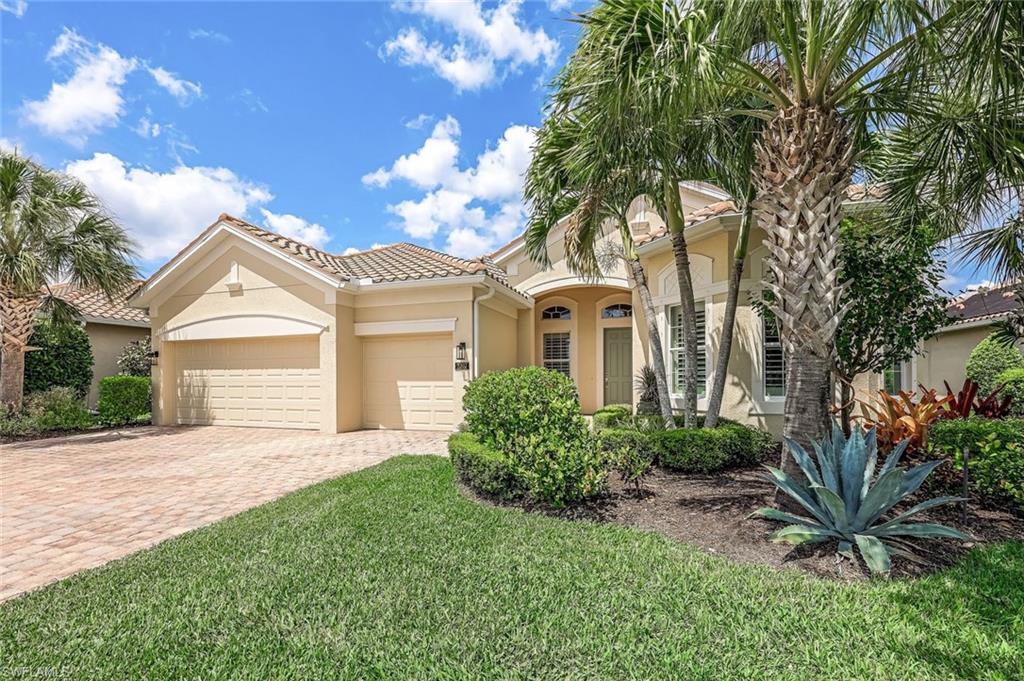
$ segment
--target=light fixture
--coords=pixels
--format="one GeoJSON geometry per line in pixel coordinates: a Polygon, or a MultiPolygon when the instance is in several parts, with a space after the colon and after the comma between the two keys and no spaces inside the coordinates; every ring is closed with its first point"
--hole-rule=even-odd
{"type": "Polygon", "coordinates": [[[465,361],[467,358],[466,347],[466,342],[462,341],[456,345],[456,361],[465,361]]]}

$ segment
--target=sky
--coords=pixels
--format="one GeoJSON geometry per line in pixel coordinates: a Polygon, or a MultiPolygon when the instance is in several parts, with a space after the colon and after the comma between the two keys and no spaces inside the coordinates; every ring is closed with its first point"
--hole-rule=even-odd
{"type": "MultiPolygon", "coordinates": [[[[470,258],[489,252],[515,236],[523,228],[522,176],[528,165],[535,127],[541,123],[548,84],[574,48],[579,29],[570,16],[590,5],[589,0],[293,2],[49,2],[0,0],[0,144],[81,178],[136,239],[141,273],[149,274],[225,212],[337,254],[407,240],[470,258]]],[[[953,293],[984,279],[986,273],[953,263],[943,284],[953,293]]]]}
{"type": "Polygon", "coordinates": [[[334,253],[408,240],[468,257],[488,252],[518,234],[525,220],[520,187],[550,82],[574,46],[578,28],[569,19],[575,8],[571,0],[425,3],[417,2],[179,2],[30,2],[0,0],[0,35],[2,39],[0,143],[83,179],[136,239],[143,274],[154,270],[225,211],[334,253]]]}

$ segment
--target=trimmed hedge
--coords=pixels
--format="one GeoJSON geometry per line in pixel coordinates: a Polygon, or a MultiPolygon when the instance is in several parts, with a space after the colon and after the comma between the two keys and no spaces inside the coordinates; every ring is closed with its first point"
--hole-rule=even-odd
{"type": "Polygon", "coordinates": [[[512,500],[523,497],[527,490],[527,486],[524,480],[519,476],[506,456],[485,446],[472,433],[460,432],[452,435],[448,441],[448,451],[453,465],[461,480],[474,489],[504,500],[512,500]]]}
{"type": "Polygon", "coordinates": [[[1024,369],[1010,369],[999,375],[997,379],[997,383],[1004,385],[1000,395],[1011,397],[1010,410],[1010,414],[1015,417],[1024,417],[1024,369]]]}
{"type": "Polygon", "coordinates": [[[85,397],[92,383],[94,358],[87,333],[81,325],[57,325],[44,321],[37,324],[29,341],[29,345],[40,349],[25,353],[24,389],[26,394],[46,391],[55,387],[70,387],[80,397],[85,397]]]}
{"type": "Polygon", "coordinates": [[[625,447],[638,449],[648,454],[663,467],[682,472],[697,473],[709,473],[731,468],[752,466],[763,461],[778,449],[778,445],[769,433],[729,421],[711,429],[700,428],[694,429],[678,428],[674,430],[642,430],[634,428],[619,428],[602,431],[599,436],[603,451],[614,451],[625,447]]]}
{"type": "Polygon", "coordinates": [[[633,411],[631,405],[621,404],[608,405],[594,412],[593,417],[593,430],[596,431],[623,426],[632,417],[633,411]]]}
{"type": "Polygon", "coordinates": [[[966,446],[970,452],[969,477],[976,493],[983,502],[1009,509],[1018,513],[1024,513],[1024,419],[1011,419],[999,420],[974,417],[969,419],[941,421],[932,426],[929,435],[929,451],[932,456],[952,459],[957,474],[939,477],[951,491],[959,492],[959,483],[963,464],[962,451],[966,446]]]}
{"type": "Polygon", "coordinates": [[[965,372],[967,377],[976,381],[979,385],[979,395],[984,396],[989,394],[999,386],[998,377],[1007,370],[1024,368],[1024,354],[1015,347],[1004,344],[993,334],[982,340],[972,351],[966,363],[965,372]]]}
{"type": "Polygon", "coordinates": [[[151,410],[151,383],[148,377],[117,375],[103,378],[99,384],[98,412],[101,420],[106,423],[116,425],[131,423],[145,417],[151,410]]]}

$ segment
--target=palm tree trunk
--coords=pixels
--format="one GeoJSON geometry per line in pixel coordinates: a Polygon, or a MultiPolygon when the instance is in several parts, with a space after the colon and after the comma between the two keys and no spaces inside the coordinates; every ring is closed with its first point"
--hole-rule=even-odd
{"type": "Polygon", "coordinates": [[[685,223],[680,200],[678,182],[668,177],[665,182],[665,197],[667,212],[667,221],[671,237],[673,252],[677,274],[681,311],[684,368],[683,383],[684,400],[683,411],[685,428],[697,428],[697,390],[698,386],[697,361],[696,315],[688,250],[684,231],[685,223]]]}
{"type": "Polygon", "coordinates": [[[736,313],[744,263],[747,253],[750,225],[752,218],[752,208],[749,200],[747,201],[734,251],[734,258],[730,274],[729,285],[716,366],[704,424],[709,429],[717,426],[721,408],[731,352],[731,347],[734,334],[736,313]]]}
{"type": "Polygon", "coordinates": [[[645,272],[638,258],[634,256],[626,259],[640,299],[647,328],[649,346],[651,350],[651,359],[656,376],[660,410],[665,429],[674,429],[675,425],[672,412],[671,401],[668,385],[666,366],[660,334],[657,323],[656,312],[645,272]]]}
{"type": "MultiPolygon", "coordinates": [[[[797,106],[781,112],[766,125],[755,147],[754,177],[758,195],[754,205],[769,253],[766,262],[774,276],[763,285],[774,294],[768,304],[779,322],[781,339],[786,352],[787,370],[784,434],[812,452],[811,442],[825,437],[828,431],[831,377],[836,332],[842,317],[841,298],[842,288],[838,281],[839,233],[842,203],[850,180],[853,150],[849,127],[834,110],[797,106]]],[[[801,475],[785,447],[781,463],[784,470],[801,475]]]]}
{"type": "Polygon", "coordinates": [[[34,326],[36,312],[39,307],[39,298],[32,296],[20,296],[7,289],[0,289],[0,332],[2,339],[0,369],[0,404],[12,409],[20,409],[23,397],[24,377],[24,353],[34,326]]]}

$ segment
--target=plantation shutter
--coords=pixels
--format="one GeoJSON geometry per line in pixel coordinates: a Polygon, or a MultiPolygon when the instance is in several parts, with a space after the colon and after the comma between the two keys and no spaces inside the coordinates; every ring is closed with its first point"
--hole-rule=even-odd
{"type": "Polygon", "coordinates": [[[781,397],[785,395],[785,359],[777,322],[773,315],[763,313],[762,318],[764,343],[763,352],[764,380],[764,391],[765,397],[781,397]]]}
{"type": "Polygon", "coordinates": [[[567,331],[559,333],[545,333],[542,338],[543,366],[548,369],[560,372],[567,376],[571,376],[570,335],[567,331]]]}
{"type": "MultiPolygon", "coordinates": [[[[683,394],[685,367],[685,354],[684,349],[681,306],[677,305],[669,307],[668,312],[670,331],[670,353],[672,368],[672,378],[673,392],[677,394],[683,394]]],[[[704,397],[706,388],[706,369],[707,363],[705,303],[701,301],[695,303],[695,315],[697,342],[697,365],[698,397],[704,397]]]]}

